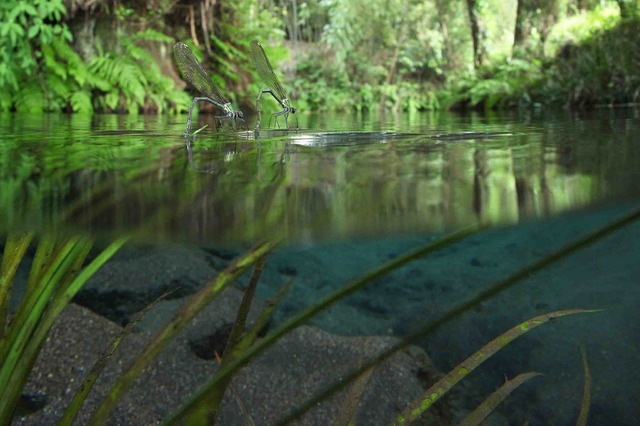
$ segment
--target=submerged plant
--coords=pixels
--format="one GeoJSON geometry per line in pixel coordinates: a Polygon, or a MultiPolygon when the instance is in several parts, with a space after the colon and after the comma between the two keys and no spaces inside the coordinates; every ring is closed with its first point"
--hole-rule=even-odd
{"type": "Polygon", "coordinates": [[[127,238],[118,238],[98,254],[93,260],[83,267],[86,258],[94,243],[92,238],[84,236],[74,236],[65,238],[49,235],[40,237],[28,278],[24,294],[14,314],[10,316],[8,308],[11,297],[16,271],[34,237],[33,233],[13,234],[7,236],[0,273],[0,359],[3,360],[0,366],[0,425],[9,424],[27,379],[51,327],[56,319],[78,291],[97,270],[126,242],[127,238]]]}

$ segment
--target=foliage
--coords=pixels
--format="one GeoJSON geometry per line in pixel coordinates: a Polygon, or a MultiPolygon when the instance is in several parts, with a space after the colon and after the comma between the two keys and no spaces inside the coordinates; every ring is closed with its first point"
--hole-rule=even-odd
{"type": "MultiPolygon", "coordinates": [[[[176,38],[190,43],[191,47],[202,54],[204,64],[211,70],[210,75],[235,104],[252,105],[261,86],[247,53],[250,40],[260,39],[294,104],[300,110],[359,110],[375,108],[412,111],[439,108],[446,105],[480,108],[502,108],[548,103],[576,106],[638,101],[636,53],[638,8],[626,0],[597,2],[558,2],[553,0],[522,4],[521,18],[516,17],[516,2],[478,1],[476,5],[483,31],[481,48],[487,55],[484,68],[474,72],[468,10],[465,2],[398,0],[307,0],[222,1],[196,8],[164,0],[151,5],[120,1],[112,7],[101,4],[90,12],[112,21],[109,48],[102,48],[99,41],[73,40],[63,0],[38,0],[32,3],[16,0],[9,0],[0,7],[0,108],[4,111],[144,112],[185,111],[190,101],[161,70],[148,50],[150,43],[172,44],[176,38]],[[511,24],[517,18],[523,20],[518,30],[524,39],[515,42],[511,24]],[[90,43],[96,54],[88,56],[82,44],[90,43]],[[168,21],[189,23],[177,27],[168,21]]],[[[277,107],[268,101],[266,108],[277,107]]]]}
{"type": "Polygon", "coordinates": [[[93,77],[95,86],[99,91],[94,97],[95,108],[104,111],[156,111],[161,112],[169,106],[177,107],[184,106],[189,104],[188,96],[176,90],[174,83],[169,77],[163,75],[157,62],[145,48],[139,45],[143,42],[151,42],[172,43],[172,38],[153,30],[148,30],[129,36],[120,36],[118,44],[119,49],[104,53],[92,59],[89,63],[87,69],[93,77]]]}
{"type": "MultiPolygon", "coordinates": [[[[539,94],[540,99],[545,99],[547,103],[560,103],[575,107],[592,106],[596,104],[620,104],[640,101],[640,53],[637,48],[640,41],[640,17],[619,21],[605,10],[585,15],[584,24],[589,30],[583,32],[585,39],[574,42],[567,35],[566,42],[560,50],[550,45],[549,50],[558,52],[545,72],[545,77],[535,88],[539,94]]],[[[553,43],[558,46],[560,36],[556,36],[553,43]]],[[[573,29],[572,34],[578,33],[573,29]]]]}
{"type": "Polygon", "coordinates": [[[532,104],[529,86],[532,80],[542,78],[541,61],[527,61],[520,59],[512,59],[504,62],[483,67],[479,72],[467,72],[456,75],[448,81],[444,89],[438,93],[442,103],[449,108],[464,109],[468,108],[475,109],[483,109],[506,108],[532,104]]]}
{"type": "Polygon", "coordinates": [[[171,105],[176,106],[187,102],[182,94],[176,90],[171,79],[163,75],[156,62],[144,48],[140,47],[140,42],[158,41],[166,42],[172,39],[152,30],[146,30],[129,37],[117,37],[117,42],[111,45],[121,49],[102,53],[86,63],[71,46],[72,35],[65,21],[65,8],[61,0],[40,0],[31,4],[23,1],[11,0],[0,6],[0,49],[2,57],[0,64],[0,110],[5,111],[13,109],[22,112],[64,111],[91,112],[95,109],[102,111],[121,111],[156,110],[161,111],[171,105]]]}
{"type": "Polygon", "coordinates": [[[620,104],[640,101],[640,56],[636,47],[640,41],[640,17],[621,21],[616,7],[608,6],[568,18],[553,28],[545,44],[546,58],[507,58],[487,66],[475,73],[460,73],[451,78],[439,94],[444,104],[456,108],[504,108],[537,105],[566,105],[574,107],[592,106],[596,104],[620,104]]]}
{"type": "Polygon", "coordinates": [[[47,99],[45,91],[50,79],[54,86],[51,91],[60,93],[65,91],[65,86],[60,84],[64,71],[51,65],[51,47],[69,42],[73,37],[66,25],[61,22],[65,10],[62,0],[41,0],[31,3],[15,0],[4,1],[0,9],[0,78],[0,110],[7,110],[19,101],[19,109],[27,111],[43,111],[46,107],[47,99]],[[41,67],[53,68],[50,77],[40,74],[41,67]],[[48,53],[41,50],[43,46],[49,47],[48,53]]]}

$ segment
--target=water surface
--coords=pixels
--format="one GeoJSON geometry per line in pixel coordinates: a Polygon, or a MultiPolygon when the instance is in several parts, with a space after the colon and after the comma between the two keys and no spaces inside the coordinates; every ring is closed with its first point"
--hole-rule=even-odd
{"type": "MultiPolygon", "coordinates": [[[[110,234],[128,232],[144,238],[220,242],[249,242],[280,235],[293,242],[419,232],[437,233],[480,221],[490,224],[505,225],[636,196],[639,192],[640,154],[636,137],[640,132],[637,110],[604,110],[590,115],[454,115],[442,113],[396,116],[322,114],[298,118],[302,129],[296,132],[271,131],[239,133],[229,131],[217,136],[211,126],[192,140],[182,138],[185,117],[25,115],[0,115],[0,232],[18,228],[54,228],[110,234]]],[[[205,115],[199,124],[214,124],[205,115]]]]}

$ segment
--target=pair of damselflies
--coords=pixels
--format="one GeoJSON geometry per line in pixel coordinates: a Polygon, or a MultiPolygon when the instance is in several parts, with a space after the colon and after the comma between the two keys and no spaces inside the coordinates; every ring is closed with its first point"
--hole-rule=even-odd
{"type": "MultiPolygon", "coordinates": [[[[232,104],[220,91],[216,85],[206,72],[189,47],[185,43],[179,42],[174,46],[174,53],[176,62],[184,79],[200,92],[203,96],[194,97],[189,109],[187,126],[183,136],[190,136],[191,130],[193,109],[199,101],[207,102],[215,106],[223,114],[215,116],[216,124],[216,130],[223,126],[226,121],[235,129],[237,121],[241,121],[248,130],[242,111],[235,109],[232,104]]],[[[296,110],[292,105],[277,77],[274,72],[270,62],[261,44],[254,40],[250,46],[251,56],[255,67],[267,88],[261,90],[256,100],[256,106],[258,117],[256,131],[260,131],[262,122],[261,111],[262,94],[270,93],[283,109],[273,115],[278,127],[278,118],[283,116],[287,129],[289,114],[295,114],[296,110]]]]}

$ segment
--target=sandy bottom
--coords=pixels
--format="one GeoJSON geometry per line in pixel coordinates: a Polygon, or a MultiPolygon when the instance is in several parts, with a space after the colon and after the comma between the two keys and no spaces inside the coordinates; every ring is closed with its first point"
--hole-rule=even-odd
{"type": "MultiPolygon", "coordinates": [[[[538,315],[565,309],[602,309],[602,312],[578,314],[554,320],[522,336],[483,364],[454,389],[447,404],[453,413],[440,416],[446,423],[458,421],[507,379],[532,370],[544,374],[522,385],[497,410],[490,424],[575,425],[582,396],[584,374],[580,345],[585,348],[592,379],[589,425],[633,425],[640,416],[640,368],[640,309],[640,222],[634,222],[518,282],[515,286],[482,303],[417,342],[436,366],[409,357],[397,361],[404,369],[399,377],[383,386],[392,387],[407,382],[408,394],[395,393],[401,399],[409,399],[434,378],[417,370],[427,370],[435,377],[438,371],[448,371],[494,337],[521,322],[538,315]]],[[[311,325],[318,327],[303,330],[286,347],[296,353],[276,355],[262,367],[268,372],[245,378],[250,384],[257,377],[273,383],[273,389],[290,389],[286,395],[308,395],[289,384],[315,377],[308,372],[325,360],[329,370],[340,370],[357,364],[358,356],[347,336],[391,336],[401,338],[521,269],[614,220],[631,208],[625,205],[485,231],[433,253],[383,277],[315,318],[311,325]],[[298,369],[291,362],[291,357],[310,357],[298,369]],[[342,348],[327,352],[326,347],[342,348]]],[[[126,321],[127,316],[155,298],[157,294],[179,285],[181,289],[172,300],[160,303],[141,324],[135,341],[143,342],[165,322],[184,299],[224,267],[242,250],[235,248],[170,246],[129,248],[120,253],[93,278],[78,301],[115,321],[126,321]]],[[[291,288],[274,316],[272,327],[367,271],[413,249],[437,240],[438,236],[412,236],[279,247],[268,259],[257,294],[262,301],[272,297],[285,281],[293,277],[291,288]]],[[[216,367],[195,361],[188,342],[214,333],[232,317],[237,301],[224,303],[225,311],[218,308],[218,317],[190,330],[168,363],[181,366],[178,371],[194,370],[208,375],[216,367]]],[[[155,421],[167,413],[171,395],[185,393],[199,381],[184,380],[184,387],[174,387],[157,399],[166,405],[159,410],[148,397],[130,401],[118,416],[118,424],[137,424],[155,421]],[[140,406],[153,406],[146,415],[140,406]]],[[[387,424],[391,413],[398,412],[403,404],[395,399],[382,402],[373,400],[366,407],[384,407],[384,415],[371,415],[364,424],[387,424]]],[[[43,356],[45,366],[33,378],[30,390],[48,389],[46,371],[56,370],[54,353],[43,356]]],[[[277,402],[254,396],[253,405],[264,409],[258,414],[269,425],[268,406],[277,402]]],[[[157,374],[158,389],[166,389],[174,373],[157,374]]],[[[101,342],[84,339],[83,346],[93,353],[101,342]]],[[[321,424],[331,418],[326,413],[304,424],[321,424]]],[[[291,397],[278,410],[283,410],[299,400],[291,397]]],[[[249,278],[245,275],[236,286],[240,290],[249,278]]],[[[52,420],[60,408],[57,404],[47,419],[52,420]]],[[[73,327],[82,328],[84,322],[76,318],[73,327]]],[[[249,395],[261,394],[247,384],[249,395]]],[[[372,346],[383,347],[385,339],[372,346]]],[[[32,424],[48,423],[31,419],[32,424]]],[[[108,374],[116,377],[117,368],[108,374]]]]}

